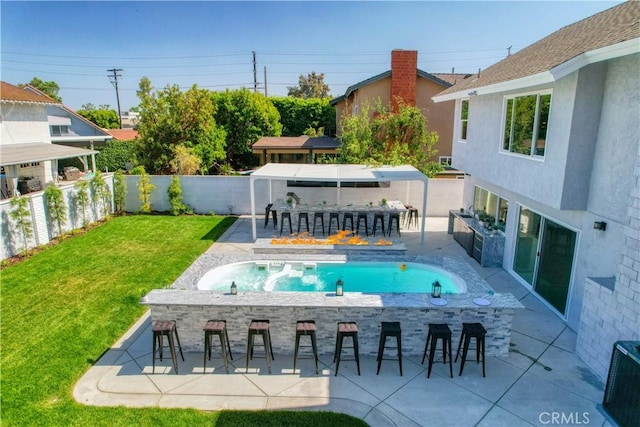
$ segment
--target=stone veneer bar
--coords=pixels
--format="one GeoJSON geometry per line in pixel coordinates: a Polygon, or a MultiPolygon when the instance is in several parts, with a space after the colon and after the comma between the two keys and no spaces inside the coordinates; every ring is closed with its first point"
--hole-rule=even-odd
{"type": "MultiPolygon", "coordinates": [[[[429,294],[403,293],[349,293],[347,283],[344,297],[337,297],[332,293],[298,292],[242,292],[235,296],[226,293],[196,290],[196,283],[209,269],[236,262],[254,260],[310,260],[306,255],[234,254],[204,254],[168,289],[153,290],[141,302],[150,307],[152,320],[176,319],[183,348],[187,351],[203,351],[203,325],[210,319],[226,319],[232,350],[239,355],[246,351],[247,329],[251,319],[270,319],[274,353],[292,354],[295,340],[295,321],[303,319],[315,319],[318,326],[317,334],[319,353],[333,354],[337,321],[354,321],[358,323],[361,354],[376,355],[381,321],[400,321],[402,326],[403,354],[419,356],[424,349],[428,323],[448,323],[453,332],[454,352],[457,346],[463,322],[481,322],[487,330],[486,355],[507,356],[514,310],[524,308],[512,294],[490,294],[491,288],[468,264],[458,258],[435,256],[382,256],[379,261],[417,262],[434,265],[457,274],[467,282],[468,294],[444,295],[448,302],[447,306],[433,306],[429,294]],[[475,297],[482,297],[492,301],[490,306],[479,306],[473,303],[475,297]]],[[[333,260],[376,261],[370,256],[344,255],[313,255],[313,261],[333,260]]]]}

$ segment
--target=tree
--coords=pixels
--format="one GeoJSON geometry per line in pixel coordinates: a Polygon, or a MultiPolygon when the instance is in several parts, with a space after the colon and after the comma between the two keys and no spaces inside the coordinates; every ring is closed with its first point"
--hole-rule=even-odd
{"type": "Polygon", "coordinates": [[[50,222],[56,222],[59,237],[63,237],[63,230],[62,226],[67,222],[67,210],[61,189],[54,183],[52,183],[44,190],[44,198],[46,203],[48,216],[49,216],[50,222]]]}
{"type": "Polygon", "coordinates": [[[264,136],[281,136],[282,127],[278,111],[264,95],[243,88],[237,90],[211,93],[216,106],[215,121],[224,128],[226,135],[226,163],[234,168],[247,168],[257,165],[259,159],[252,152],[252,145],[260,138],[264,136]]]}
{"type": "Polygon", "coordinates": [[[216,124],[215,113],[215,104],[211,98],[210,92],[194,85],[183,93],[177,85],[167,86],[162,90],[153,91],[150,80],[145,77],[141,79],[137,94],[141,101],[136,110],[139,114],[138,134],[138,160],[150,174],[172,174],[171,161],[174,157],[175,146],[182,145],[192,150],[201,159],[202,173],[208,172],[217,162],[225,157],[225,130],[216,124]]]}
{"type": "Polygon", "coordinates": [[[329,135],[327,136],[335,135],[336,125],[336,114],[335,107],[330,106],[328,98],[321,99],[317,98],[306,99],[290,97],[270,97],[269,99],[276,108],[280,114],[280,121],[282,125],[282,136],[300,136],[305,134],[306,130],[311,128],[315,129],[324,128],[325,132],[316,136],[329,135]]]}
{"type": "Polygon", "coordinates": [[[438,133],[427,130],[427,120],[417,107],[407,105],[400,102],[396,113],[379,105],[373,108],[373,115],[370,105],[365,103],[359,114],[347,114],[341,121],[341,145],[339,149],[339,155],[340,161],[345,163],[384,164],[395,166],[403,164],[410,164],[428,176],[433,176],[443,168],[438,162],[431,160],[436,152],[434,146],[438,139],[438,133]]]}
{"type": "MultiPolygon", "coordinates": [[[[33,77],[31,81],[28,84],[39,90],[58,102],[62,102],[62,98],[58,94],[60,88],[58,84],[54,81],[44,81],[37,77],[33,77]]],[[[24,87],[26,84],[19,84],[18,87],[24,87]]]]}
{"type": "Polygon", "coordinates": [[[115,211],[120,214],[124,213],[125,207],[127,188],[126,183],[123,172],[121,170],[117,170],[114,174],[114,199],[115,211]]]}
{"type": "Polygon", "coordinates": [[[175,147],[175,158],[169,163],[177,175],[194,175],[200,169],[201,163],[200,158],[192,151],[194,150],[188,148],[183,145],[179,145],[175,147]]]}
{"type": "Polygon", "coordinates": [[[28,206],[29,202],[29,198],[24,197],[18,193],[15,197],[11,199],[10,204],[11,210],[9,215],[14,221],[22,236],[23,242],[23,253],[28,255],[28,241],[33,235],[33,225],[31,221],[31,213],[28,206]]]}
{"type": "Polygon", "coordinates": [[[138,184],[139,197],[140,203],[140,213],[149,213],[152,211],[151,198],[151,194],[155,187],[151,182],[150,177],[142,167],[139,168],[142,168],[138,184]]]}
{"type": "Polygon", "coordinates": [[[100,105],[98,109],[92,103],[82,105],[81,110],[75,112],[100,127],[106,129],[116,129],[120,127],[118,115],[115,110],[111,109],[110,105],[100,105]]]}
{"type": "Polygon", "coordinates": [[[288,96],[307,99],[312,98],[328,98],[330,89],[328,85],[324,83],[324,73],[317,74],[313,71],[305,77],[304,75],[300,75],[298,86],[288,87],[288,96]]]}
{"type": "Polygon", "coordinates": [[[173,175],[171,182],[168,188],[168,195],[170,203],[170,214],[175,216],[183,214],[191,214],[193,213],[190,207],[183,202],[183,196],[181,187],[180,183],[180,179],[178,175],[173,175]]]}

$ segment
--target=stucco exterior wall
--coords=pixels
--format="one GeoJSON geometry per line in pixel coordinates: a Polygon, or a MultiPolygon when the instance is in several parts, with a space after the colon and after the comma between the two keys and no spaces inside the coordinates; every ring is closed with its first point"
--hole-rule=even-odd
{"type": "Polygon", "coordinates": [[[437,150],[436,156],[451,156],[452,150],[452,139],[455,102],[451,101],[442,102],[437,104],[432,101],[432,97],[436,95],[443,90],[442,86],[432,81],[419,77],[417,87],[417,97],[416,105],[427,119],[427,130],[438,132],[439,138],[435,146],[437,150]]]}
{"type": "Polygon", "coordinates": [[[46,105],[26,104],[17,104],[2,103],[1,109],[2,115],[2,119],[0,122],[0,144],[35,143],[33,142],[46,143],[50,143],[51,141],[46,109],[46,105]]]}

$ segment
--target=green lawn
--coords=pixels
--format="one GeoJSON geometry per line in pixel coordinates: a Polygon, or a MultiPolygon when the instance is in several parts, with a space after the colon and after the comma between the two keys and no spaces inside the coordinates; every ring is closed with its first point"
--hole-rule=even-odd
{"type": "Polygon", "coordinates": [[[152,289],[168,286],[234,222],[234,218],[211,216],[187,216],[179,217],[142,215],[115,218],[83,235],[70,238],[16,265],[3,269],[0,274],[1,340],[0,356],[1,366],[1,425],[75,426],[188,425],[241,426],[307,426],[324,425],[360,426],[367,425],[360,420],[341,414],[313,412],[203,412],[192,410],[105,408],[84,406],[75,402],[72,396],[73,386],[90,367],[147,309],[139,303],[140,297],[152,289]]]}

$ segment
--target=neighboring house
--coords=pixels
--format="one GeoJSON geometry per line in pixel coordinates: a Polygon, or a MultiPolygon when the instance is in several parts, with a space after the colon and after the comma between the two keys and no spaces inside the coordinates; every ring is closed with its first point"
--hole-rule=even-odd
{"type": "MultiPolygon", "coordinates": [[[[104,146],[106,141],[113,138],[106,131],[87,119],[61,104],[47,105],[47,117],[49,124],[51,138],[51,142],[55,144],[87,148],[92,149],[96,146],[104,146]]],[[[22,89],[44,96],[47,95],[31,85],[26,85],[22,89]]]]}
{"type": "Polygon", "coordinates": [[[137,139],[139,134],[137,130],[130,128],[126,128],[122,129],[104,129],[102,130],[112,136],[113,140],[124,141],[128,141],[137,139]]]}
{"type": "Polygon", "coordinates": [[[453,138],[453,166],[469,175],[465,180],[464,205],[486,213],[490,221],[506,223],[503,267],[578,332],[577,353],[602,379],[606,376],[615,340],[640,340],[640,122],[640,2],[628,1],[605,11],[563,28],[435,96],[435,102],[455,102],[456,108],[453,138]]]}
{"type": "Polygon", "coordinates": [[[340,133],[340,121],[344,114],[357,114],[366,101],[373,107],[378,99],[383,106],[391,106],[395,108],[397,100],[401,99],[404,103],[419,108],[427,120],[427,129],[438,132],[439,140],[435,146],[437,150],[436,159],[446,163],[450,162],[452,133],[454,115],[454,102],[448,102],[437,104],[432,101],[432,97],[468,75],[451,73],[447,74],[430,74],[417,68],[418,51],[410,50],[392,50],[391,55],[391,70],[385,72],[348,87],[345,94],[330,101],[331,105],[336,107],[336,122],[338,126],[338,137],[340,133]]]}
{"type": "Polygon", "coordinates": [[[139,121],[139,115],[137,112],[129,111],[124,111],[120,117],[121,125],[123,129],[133,129],[138,125],[139,121]]]}
{"type": "Polygon", "coordinates": [[[43,189],[47,183],[57,179],[58,173],[57,160],[69,158],[80,158],[88,170],[88,157],[95,155],[96,151],[80,148],[52,144],[52,140],[48,109],[63,109],[62,104],[43,94],[20,88],[4,82],[0,82],[0,107],[1,111],[0,130],[0,165],[2,169],[1,198],[12,197],[17,189],[24,193],[43,189]]]}
{"type": "Polygon", "coordinates": [[[261,137],[252,147],[253,153],[260,156],[260,165],[271,163],[317,163],[317,154],[336,156],[340,142],[335,138],[325,136],[319,137],[299,136],[301,137],[261,137]]]}

